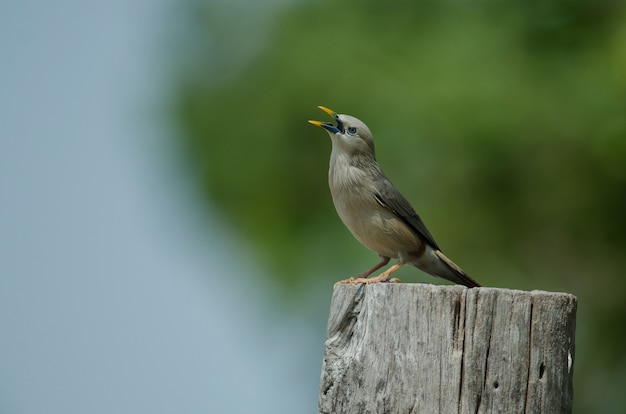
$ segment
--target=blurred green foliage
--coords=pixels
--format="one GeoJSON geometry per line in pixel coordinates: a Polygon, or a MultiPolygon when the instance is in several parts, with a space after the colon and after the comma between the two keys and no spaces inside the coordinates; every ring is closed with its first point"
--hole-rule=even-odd
{"type": "MultiPolygon", "coordinates": [[[[192,64],[180,74],[174,105],[189,154],[207,197],[253,243],[289,296],[298,297],[314,281],[330,286],[336,280],[361,272],[376,262],[376,256],[354,241],[335,215],[326,182],[330,143],[326,133],[306,123],[307,119],[329,120],[316,106],[321,105],[359,117],[369,125],[376,139],[378,160],[390,178],[412,202],[446,253],[484,286],[565,291],[579,296],[575,412],[622,413],[626,404],[626,357],[622,351],[626,338],[625,270],[626,258],[626,6],[618,1],[431,1],[299,2],[269,12],[255,2],[199,3],[191,8],[196,61],[210,64],[200,70],[192,64]]],[[[413,269],[401,269],[404,281],[440,282],[413,269]]]]}

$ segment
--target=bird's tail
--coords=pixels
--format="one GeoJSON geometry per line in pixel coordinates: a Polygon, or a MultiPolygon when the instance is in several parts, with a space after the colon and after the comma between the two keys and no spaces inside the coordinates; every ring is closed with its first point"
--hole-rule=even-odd
{"type": "Polygon", "coordinates": [[[434,250],[434,254],[439,258],[444,265],[445,269],[440,268],[436,273],[436,275],[451,281],[458,284],[464,285],[468,287],[480,287],[480,285],[471,278],[457,265],[448,258],[439,250],[434,250]]]}

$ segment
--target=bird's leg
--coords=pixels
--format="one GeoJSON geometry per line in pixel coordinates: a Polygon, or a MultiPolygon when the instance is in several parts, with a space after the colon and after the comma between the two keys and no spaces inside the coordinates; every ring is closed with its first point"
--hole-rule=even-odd
{"type": "Polygon", "coordinates": [[[356,279],[351,283],[356,284],[364,283],[367,284],[388,282],[399,282],[399,279],[394,278],[394,279],[389,280],[389,276],[396,271],[402,266],[402,263],[399,261],[393,265],[385,271],[377,276],[369,278],[362,278],[356,279]]]}
{"type": "Polygon", "coordinates": [[[387,265],[390,260],[390,258],[389,257],[379,256],[381,260],[380,261],[379,263],[378,263],[368,270],[358,275],[358,278],[365,278],[369,276],[374,272],[384,266],[387,265]]]}
{"type": "Polygon", "coordinates": [[[369,278],[367,277],[352,278],[342,281],[338,282],[333,286],[335,287],[340,284],[349,284],[351,285],[362,284],[383,283],[385,282],[396,283],[401,281],[397,278],[389,279],[389,276],[396,271],[404,264],[399,261],[388,269],[377,276],[369,278]]]}
{"type": "Polygon", "coordinates": [[[334,288],[338,285],[343,284],[353,284],[354,280],[362,279],[366,278],[374,272],[384,266],[387,265],[390,260],[390,257],[379,256],[381,260],[375,265],[371,268],[360,274],[356,278],[352,277],[344,280],[341,280],[335,283],[334,288]]]}

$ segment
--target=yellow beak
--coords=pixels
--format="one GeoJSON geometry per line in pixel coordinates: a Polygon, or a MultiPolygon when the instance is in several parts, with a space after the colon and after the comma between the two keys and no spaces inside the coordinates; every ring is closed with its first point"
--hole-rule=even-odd
{"type": "MultiPolygon", "coordinates": [[[[332,110],[324,106],[318,106],[318,108],[322,110],[328,114],[328,115],[333,116],[335,115],[335,112],[332,110]]],[[[313,120],[309,120],[308,122],[313,125],[320,127],[324,127],[326,124],[322,122],[313,120]]]]}
{"type": "Polygon", "coordinates": [[[327,113],[328,115],[333,116],[334,116],[335,112],[332,110],[326,107],[322,106],[318,106],[318,108],[327,113]]]}

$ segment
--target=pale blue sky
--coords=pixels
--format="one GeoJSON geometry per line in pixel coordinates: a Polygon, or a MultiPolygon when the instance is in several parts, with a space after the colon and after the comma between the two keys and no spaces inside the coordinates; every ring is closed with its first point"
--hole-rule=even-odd
{"type": "Polygon", "coordinates": [[[70,413],[315,413],[323,337],[318,326],[303,315],[283,316],[270,306],[275,301],[251,249],[214,215],[199,210],[194,185],[185,174],[172,139],[173,130],[164,121],[159,108],[171,84],[167,82],[172,65],[162,47],[176,37],[177,5],[171,0],[111,0],[106,2],[63,0],[55,1],[9,1],[0,6],[0,270],[0,414],[70,413]]]}

